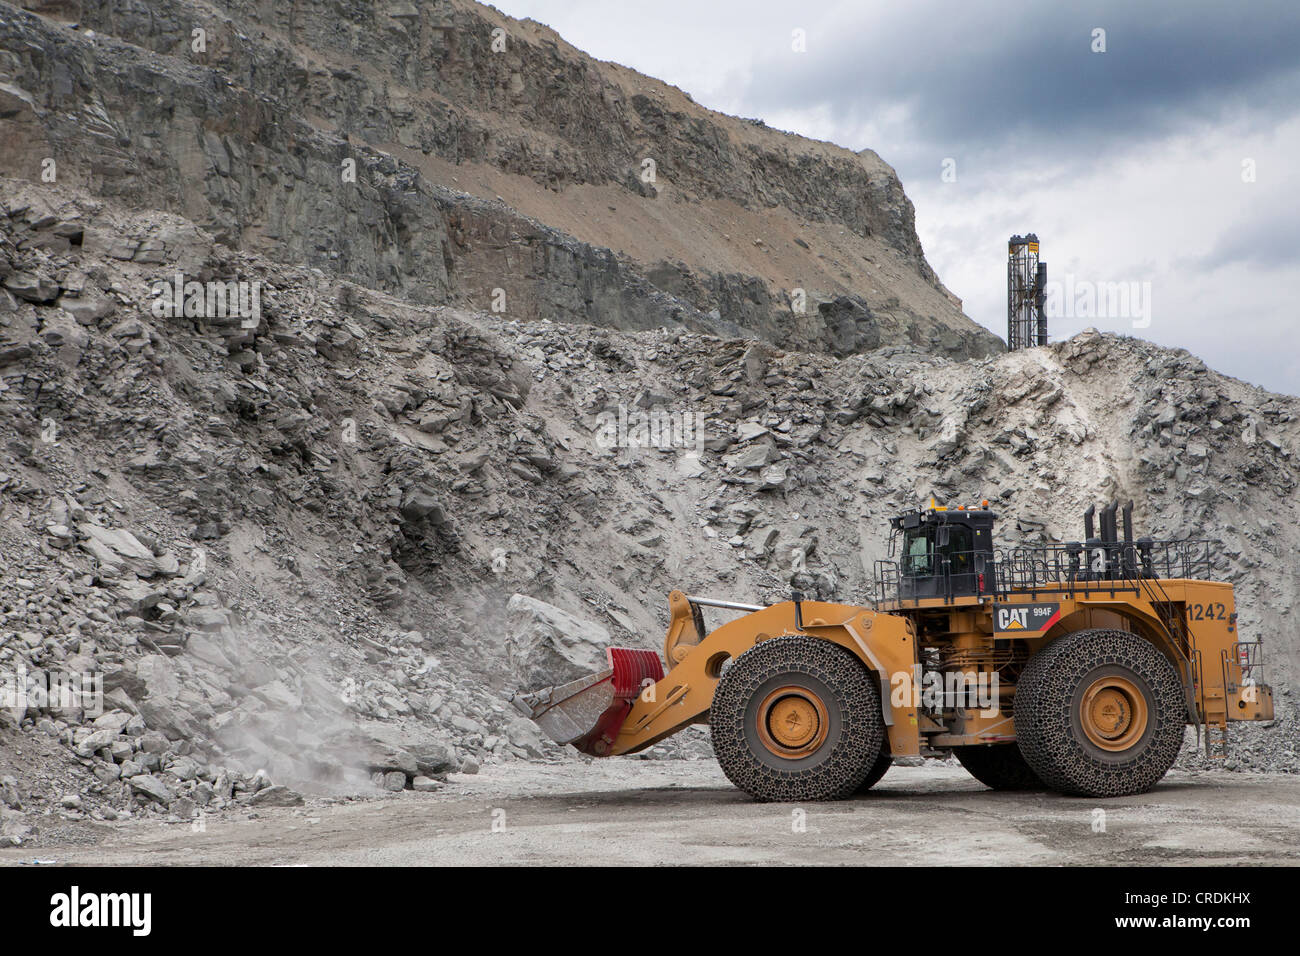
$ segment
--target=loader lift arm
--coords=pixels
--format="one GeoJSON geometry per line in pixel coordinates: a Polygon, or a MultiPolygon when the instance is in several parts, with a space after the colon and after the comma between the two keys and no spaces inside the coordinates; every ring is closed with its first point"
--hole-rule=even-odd
{"type": "MultiPolygon", "coordinates": [[[[891,704],[891,674],[910,673],[917,660],[914,634],[908,621],[859,607],[822,602],[784,602],[756,610],[721,626],[697,642],[694,601],[678,590],[670,595],[671,616],[664,655],[672,665],[666,676],[640,693],[606,753],[613,755],[638,752],[694,723],[707,723],[708,712],[724,666],[761,641],[776,637],[804,634],[832,641],[853,652],[880,683],[883,718],[888,731],[891,752],[897,755],[919,754],[919,734],[916,708],[910,700],[898,708],[891,704]],[[689,625],[681,619],[688,615],[689,625]]],[[[715,606],[748,609],[728,602],[709,602],[715,606]]]]}

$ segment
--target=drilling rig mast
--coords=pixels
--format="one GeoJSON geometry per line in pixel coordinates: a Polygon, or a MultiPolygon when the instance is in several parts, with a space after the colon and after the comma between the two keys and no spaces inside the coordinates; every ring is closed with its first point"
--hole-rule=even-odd
{"type": "Polygon", "coordinates": [[[1047,344],[1046,316],[1043,309],[1046,283],[1046,263],[1039,260],[1039,238],[1033,233],[1023,236],[1012,236],[1009,242],[1008,277],[1008,351],[1047,344]]]}

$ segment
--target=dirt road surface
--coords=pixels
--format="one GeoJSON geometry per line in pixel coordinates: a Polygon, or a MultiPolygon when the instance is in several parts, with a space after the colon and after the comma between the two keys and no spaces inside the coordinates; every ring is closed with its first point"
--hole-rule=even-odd
{"type": "Polygon", "coordinates": [[[894,767],[870,795],[835,804],[756,804],[731,787],[713,762],[612,760],[584,764],[491,766],[478,776],[455,776],[445,790],[431,794],[408,792],[369,799],[207,817],[202,833],[185,824],[140,820],[69,829],[50,818],[43,844],[54,834],[69,833],[69,843],[0,850],[0,864],[181,865],[205,863],[238,865],[691,864],[1187,865],[1300,864],[1300,779],[1294,776],[1216,772],[1171,774],[1150,794],[1104,801],[1073,799],[1054,794],[1000,794],[987,790],[956,766],[894,767]]]}

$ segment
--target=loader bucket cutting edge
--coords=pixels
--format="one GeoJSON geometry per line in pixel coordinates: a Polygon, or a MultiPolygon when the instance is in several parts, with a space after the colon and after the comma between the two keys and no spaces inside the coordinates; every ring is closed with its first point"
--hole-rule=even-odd
{"type": "Polygon", "coordinates": [[[580,751],[595,756],[606,755],[646,681],[656,683],[663,678],[663,665],[655,652],[641,649],[606,648],[608,667],[597,673],[559,685],[512,696],[511,703],[559,744],[572,744],[580,751]]]}

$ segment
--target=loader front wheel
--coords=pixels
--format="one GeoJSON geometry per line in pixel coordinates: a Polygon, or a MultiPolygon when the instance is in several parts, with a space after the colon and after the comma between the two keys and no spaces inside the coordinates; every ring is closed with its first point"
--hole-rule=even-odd
{"type": "Polygon", "coordinates": [[[884,742],[884,727],[876,682],[854,654],[826,639],[789,635],[763,641],[738,657],[720,680],[709,711],[714,752],[723,771],[736,786],[760,801],[842,800],[856,792],[876,764],[884,742]]]}
{"type": "Polygon", "coordinates": [[[1009,791],[1042,790],[1045,786],[1025,760],[1015,742],[1009,743],[955,747],[952,752],[965,769],[977,780],[994,790],[1009,791]]]}
{"type": "Polygon", "coordinates": [[[1072,795],[1098,797],[1130,795],[1149,791],[1168,772],[1181,747],[1187,715],[1181,681],[1173,664],[1151,643],[1134,634],[1118,630],[1094,629],[1065,634],[1030,659],[1016,688],[1014,709],[1017,743],[1028,765],[1048,787],[1072,795]]]}

